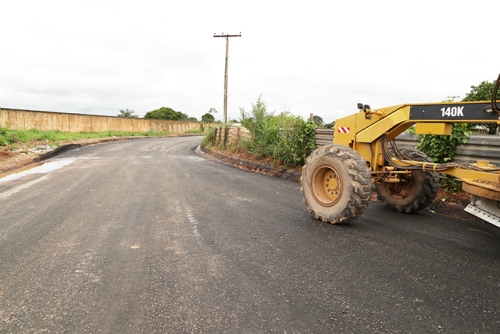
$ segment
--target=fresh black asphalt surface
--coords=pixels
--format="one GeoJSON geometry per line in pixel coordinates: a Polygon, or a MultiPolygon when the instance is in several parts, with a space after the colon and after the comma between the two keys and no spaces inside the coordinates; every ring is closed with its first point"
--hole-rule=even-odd
{"type": "Polygon", "coordinates": [[[361,217],[347,225],[335,226],[313,220],[302,201],[299,183],[244,171],[208,160],[194,151],[203,137],[181,137],[120,141],[79,148],[53,158],[47,164],[16,179],[0,179],[0,333],[496,333],[500,332],[500,229],[472,218],[466,221],[436,215],[429,211],[408,215],[388,211],[375,201],[361,217]]]}

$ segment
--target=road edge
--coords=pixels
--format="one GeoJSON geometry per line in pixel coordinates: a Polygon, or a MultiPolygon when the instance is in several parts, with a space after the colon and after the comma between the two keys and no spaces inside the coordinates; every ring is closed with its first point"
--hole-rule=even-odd
{"type": "Polygon", "coordinates": [[[277,177],[283,179],[288,179],[299,183],[302,172],[294,170],[280,169],[268,164],[260,162],[224,154],[219,152],[212,151],[202,144],[195,149],[195,152],[204,157],[217,162],[240,169],[277,177]]]}

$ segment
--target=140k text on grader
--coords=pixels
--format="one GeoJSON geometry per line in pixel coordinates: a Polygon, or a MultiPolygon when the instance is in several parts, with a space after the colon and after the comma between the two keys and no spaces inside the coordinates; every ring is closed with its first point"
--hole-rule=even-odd
{"type": "Polygon", "coordinates": [[[398,149],[394,138],[415,124],[416,134],[437,135],[451,135],[453,123],[486,124],[500,124],[500,109],[497,98],[500,85],[500,74],[495,84],[492,101],[463,102],[459,103],[406,104],[373,110],[367,105],[357,104],[361,112],[336,120],[333,144],[321,147],[312,152],[303,167],[301,181],[301,191],[309,211],[317,219],[334,224],[347,222],[361,215],[368,206],[373,185],[380,201],[389,209],[405,213],[415,213],[428,207],[437,196],[440,174],[452,176],[462,181],[463,190],[471,194],[471,202],[464,210],[500,227],[500,168],[484,160],[468,165],[453,163],[436,164],[425,154],[415,149],[398,149]]]}

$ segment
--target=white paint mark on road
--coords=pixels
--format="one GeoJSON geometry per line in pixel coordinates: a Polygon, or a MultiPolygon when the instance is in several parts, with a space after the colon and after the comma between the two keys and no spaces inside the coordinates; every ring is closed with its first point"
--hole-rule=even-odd
{"type": "Polygon", "coordinates": [[[186,210],[186,214],[189,221],[190,222],[193,229],[193,236],[197,239],[199,239],[200,235],[198,229],[198,221],[193,217],[192,212],[190,208],[189,208],[186,210]]]}
{"type": "Polygon", "coordinates": [[[28,188],[33,185],[42,181],[45,180],[46,176],[39,178],[34,180],[20,185],[2,193],[0,193],[0,200],[2,200],[10,196],[11,195],[16,193],[20,191],[28,188]]]}
{"type": "Polygon", "coordinates": [[[131,249],[139,249],[140,247],[140,245],[136,244],[132,246],[131,245],[131,249]]]}
{"type": "Polygon", "coordinates": [[[40,174],[45,174],[72,164],[72,163],[78,159],[74,158],[68,158],[66,159],[61,159],[47,162],[40,166],[27,170],[17,173],[11,174],[5,177],[0,179],[0,183],[6,182],[18,179],[27,175],[40,174]]]}
{"type": "Polygon", "coordinates": [[[237,206],[241,205],[241,202],[253,202],[253,200],[252,199],[238,196],[231,196],[231,197],[227,199],[226,203],[230,206],[235,207],[239,207],[237,206]]]}

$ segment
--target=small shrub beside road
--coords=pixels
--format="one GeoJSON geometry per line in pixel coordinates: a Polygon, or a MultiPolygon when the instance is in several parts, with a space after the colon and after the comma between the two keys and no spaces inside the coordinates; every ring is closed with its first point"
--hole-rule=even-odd
{"type": "MultiPolygon", "coordinates": [[[[266,103],[259,97],[257,102],[252,105],[252,109],[249,113],[240,107],[241,120],[241,124],[250,131],[251,138],[239,138],[238,142],[213,148],[223,150],[229,153],[245,153],[252,156],[258,160],[273,160],[275,164],[287,167],[292,167],[302,166],[309,155],[315,148],[315,132],[316,124],[312,121],[305,121],[299,116],[294,116],[289,112],[276,116],[272,113],[268,112],[266,103]]],[[[214,140],[215,132],[210,130],[202,143],[210,149],[214,140]]]]}

